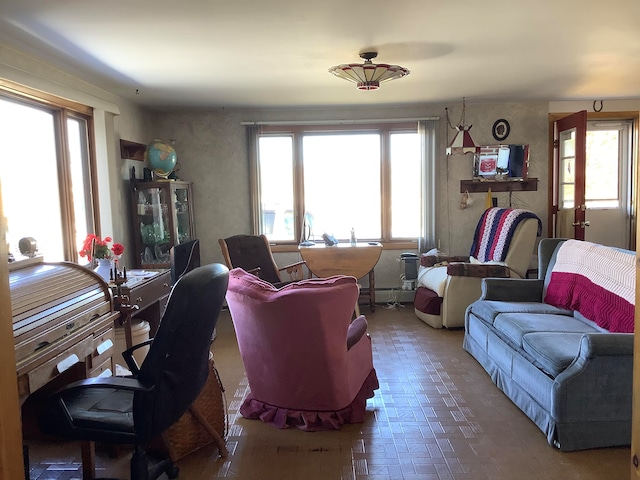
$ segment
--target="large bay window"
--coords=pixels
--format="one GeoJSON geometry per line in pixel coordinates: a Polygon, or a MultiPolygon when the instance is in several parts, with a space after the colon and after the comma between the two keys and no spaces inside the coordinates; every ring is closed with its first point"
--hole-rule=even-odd
{"type": "Polygon", "coordinates": [[[97,204],[94,200],[92,165],[92,112],[90,108],[4,81],[0,90],[0,129],[3,140],[3,156],[0,178],[4,211],[8,226],[7,237],[10,252],[19,257],[18,242],[22,237],[33,237],[38,243],[38,252],[48,261],[78,261],[78,253],[88,232],[96,232],[97,204]]]}
{"type": "Polygon", "coordinates": [[[320,241],[323,233],[331,234],[341,241],[348,241],[353,228],[359,241],[381,241],[387,243],[414,243],[425,237],[426,223],[432,222],[434,206],[427,191],[433,189],[433,158],[436,121],[424,122],[414,121],[383,124],[296,126],[268,125],[252,126],[250,130],[251,157],[253,178],[254,231],[266,235],[273,244],[298,244],[303,238],[320,241]]]}

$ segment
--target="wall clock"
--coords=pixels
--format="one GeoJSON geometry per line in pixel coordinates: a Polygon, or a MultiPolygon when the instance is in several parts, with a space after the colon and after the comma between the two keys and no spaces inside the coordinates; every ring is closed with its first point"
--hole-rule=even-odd
{"type": "Polygon", "coordinates": [[[510,126],[509,122],[505,119],[499,119],[494,122],[492,129],[492,134],[494,138],[498,141],[502,141],[506,139],[510,132],[510,126]]]}

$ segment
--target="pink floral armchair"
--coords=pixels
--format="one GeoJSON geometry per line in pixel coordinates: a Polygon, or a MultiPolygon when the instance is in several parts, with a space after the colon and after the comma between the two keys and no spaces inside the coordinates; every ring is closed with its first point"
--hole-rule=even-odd
{"type": "Polygon", "coordinates": [[[363,315],[352,321],[353,307],[358,297],[358,287],[355,278],[346,276],[307,279],[278,288],[241,269],[231,269],[226,297],[229,306],[249,384],[250,392],[243,401],[240,412],[245,418],[257,419],[279,428],[295,427],[308,431],[338,429],[342,424],[363,422],[365,415],[367,398],[373,397],[378,382],[372,359],[371,338],[366,334],[367,322],[363,315]]]}

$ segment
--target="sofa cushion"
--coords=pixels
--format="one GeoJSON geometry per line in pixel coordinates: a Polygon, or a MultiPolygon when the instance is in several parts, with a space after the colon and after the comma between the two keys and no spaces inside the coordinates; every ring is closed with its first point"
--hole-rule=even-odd
{"type": "Polygon", "coordinates": [[[525,334],[536,332],[571,332],[575,333],[598,332],[596,329],[570,316],[562,316],[551,314],[509,313],[503,313],[496,316],[494,323],[494,327],[516,345],[522,348],[522,339],[525,334]]]}
{"type": "Polygon", "coordinates": [[[569,366],[578,354],[583,333],[551,332],[536,332],[525,334],[522,339],[523,348],[534,360],[535,365],[554,378],[569,366]]]}
{"type": "Polygon", "coordinates": [[[479,300],[471,304],[470,309],[476,316],[488,323],[492,324],[496,316],[502,313],[519,313],[542,314],[553,314],[571,316],[572,312],[570,310],[562,309],[556,307],[548,304],[537,302],[518,302],[487,300],[479,300]]]}

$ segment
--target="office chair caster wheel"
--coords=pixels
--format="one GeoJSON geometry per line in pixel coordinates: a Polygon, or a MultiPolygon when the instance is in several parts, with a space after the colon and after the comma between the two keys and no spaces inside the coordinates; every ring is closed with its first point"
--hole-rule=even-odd
{"type": "Polygon", "coordinates": [[[165,472],[168,478],[172,480],[177,478],[179,474],[179,467],[173,465],[168,469],[165,472]]]}

